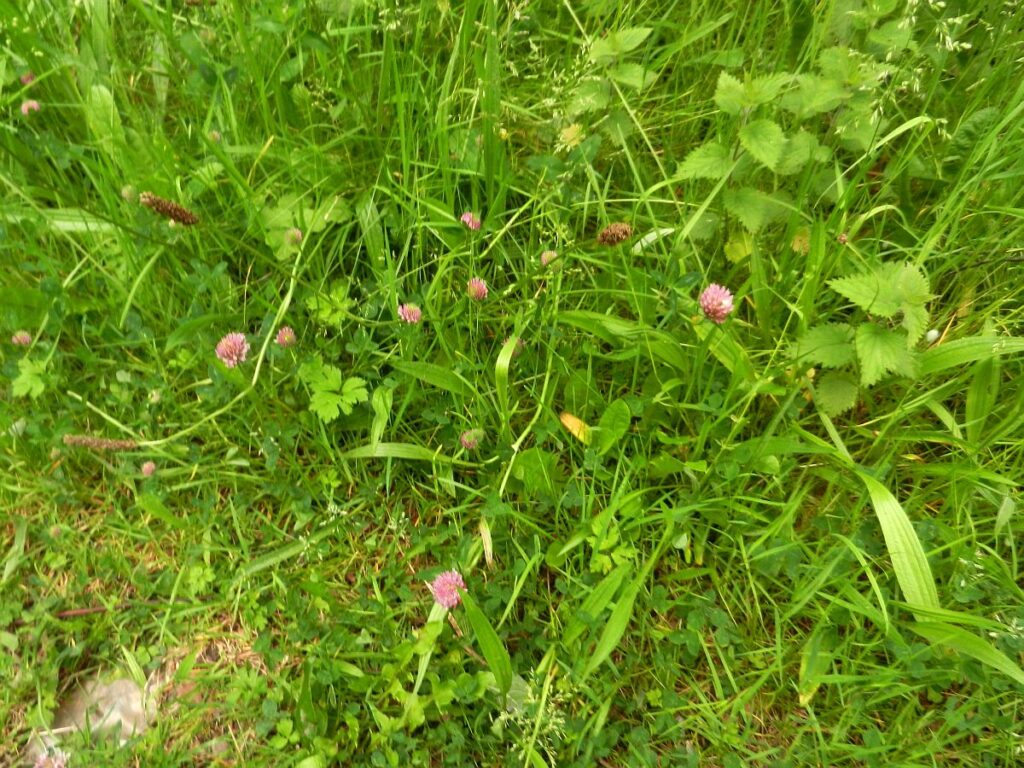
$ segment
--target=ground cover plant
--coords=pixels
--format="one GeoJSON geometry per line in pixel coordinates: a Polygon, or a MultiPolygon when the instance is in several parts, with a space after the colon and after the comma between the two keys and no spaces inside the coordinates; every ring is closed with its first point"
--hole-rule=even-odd
{"type": "Polygon", "coordinates": [[[0,527],[2,531],[0,764],[15,764],[83,679],[110,673],[145,682],[155,714],[130,741],[71,732],[39,765],[508,766],[1012,766],[1024,762],[1024,608],[1018,535],[1022,442],[1024,87],[1020,77],[1024,24],[1013,2],[909,0],[787,2],[258,0],[0,2],[0,265],[0,527]]]}

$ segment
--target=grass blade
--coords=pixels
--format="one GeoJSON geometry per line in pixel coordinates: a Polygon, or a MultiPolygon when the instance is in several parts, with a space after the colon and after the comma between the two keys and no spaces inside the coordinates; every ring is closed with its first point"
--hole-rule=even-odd
{"type": "Polygon", "coordinates": [[[495,677],[496,683],[503,697],[507,694],[511,686],[513,675],[513,670],[511,660],[507,650],[486,616],[473,599],[466,591],[461,591],[467,617],[475,635],[480,651],[495,677]]]}
{"type": "Polygon", "coordinates": [[[884,537],[897,579],[907,603],[913,608],[918,606],[929,609],[939,608],[937,592],[930,567],[919,539],[908,517],[900,504],[887,488],[870,476],[862,472],[857,472],[867,489],[884,537]]]}

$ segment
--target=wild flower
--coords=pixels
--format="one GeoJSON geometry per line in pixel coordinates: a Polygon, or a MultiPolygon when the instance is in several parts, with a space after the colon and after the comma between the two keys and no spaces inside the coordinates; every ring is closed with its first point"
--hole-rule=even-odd
{"type": "Polygon", "coordinates": [[[925,334],[925,339],[928,344],[934,344],[940,337],[940,331],[936,329],[931,329],[925,334]]]}
{"type": "Polygon", "coordinates": [[[488,296],[488,288],[486,283],[482,278],[474,277],[467,282],[467,293],[470,298],[475,301],[482,301],[488,296]]]}
{"type": "Polygon", "coordinates": [[[419,306],[412,304],[403,304],[398,307],[398,314],[401,320],[409,324],[418,324],[422,318],[422,311],[419,306]]]}
{"type": "Polygon", "coordinates": [[[428,586],[436,602],[446,609],[452,609],[460,603],[462,598],[458,590],[466,588],[463,578],[459,572],[455,570],[441,572],[428,586]]]}
{"type": "Polygon", "coordinates": [[[244,334],[236,332],[226,334],[218,343],[216,347],[216,355],[228,368],[232,368],[245,361],[249,352],[250,348],[244,334]]]}
{"type": "Polygon", "coordinates": [[[40,104],[37,100],[31,99],[33,100],[27,100],[22,103],[20,109],[22,115],[27,117],[32,112],[37,112],[41,109],[40,104]]]}
{"type": "Polygon", "coordinates": [[[16,346],[30,346],[32,342],[32,336],[28,331],[20,330],[11,335],[11,343],[16,346]]]}
{"type": "Polygon", "coordinates": [[[837,238],[838,243],[841,245],[846,245],[848,242],[848,234],[844,232],[840,234],[837,238]]]}
{"type": "Polygon", "coordinates": [[[462,432],[459,439],[461,445],[467,450],[475,450],[485,435],[484,430],[476,428],[462,432]]]}
{"type": "Polygon", "coordinates": [[[469,229],[475,231],[481,229],[481,221],[474,213],[467,211],[460,216],[460,221],[469,229]]]}
{"type": "Polygon", "coordinates": [[[613,246],[630,238],[633,233],[632,227],[628,223],[622,222],[616,222],[609,225],[598,234],[598,242],[603,245],[613,246]]]}
{"type": "Polygon", "coordinates": [[[301,230],[293,227],[287,230],[285,234],[285,241],[292,246],[298,246],[301,242],[303,238],[303,234],[301,230]]]}
{"type": "Polygon", "coordinates": [[[725,288],[712,282],[701,295],[699,301],[701,309],[708,319],[717,324],[722,324],[734,308],[732,294],[725,288]]]}
{"type": "Polygon", "coordinates": [[[154,474],[156,470],[156,463],[152,461],[148,461],[143,464],[141,468],[141,472],[144,477],[150,477],[154,474]]]}
{"type": "Polygon", "coordinates": [[[540,260],[542,267],[546,267],[558,259],[558,253],[553,250],[546,250],[541,253],[540,260]]]}
{"type": "Polygon", "coordinates": [[[282,326],[279,330],[276,336],[276,343],[283,348],[288,348],[294,346],[297,342],[297,337],[293,329],[289,326],[282,326]]]}
{"type": "Polygon", "coordinates": [[[52,748],[48,748],[46,752],[38,756],[32,768],[66,768],[68,761],[68,754],[59,749],[52,748]]]}
{"type": "Polygon", "coordinates": [[[28,71],[19,76],[20,83],[26,86],[31,84],[36,78],[36,77],[33,71],[28,71]]]}

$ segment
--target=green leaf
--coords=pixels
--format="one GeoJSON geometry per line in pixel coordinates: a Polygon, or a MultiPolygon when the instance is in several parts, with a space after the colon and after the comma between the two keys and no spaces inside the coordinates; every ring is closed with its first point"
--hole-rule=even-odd
{"type": "Polygon", "coordinates": [[[461,397],[479,397],[475,388],[451,368],[424,362],[414,361],[395,360],[391,364],[394,369],[413,377],[429,385],[443,389],[461,397]]]}
{"type": "Polygon", "coordinates": [[[608,70],[607,74],[609,78],[619,83],[638,90],[642,90],[653,84],[657,78],[656,74],[645,69],[641,65],[634,63],[622,63],[608,70]]]}
{"type": "Polygon", "coordinates": [[[946,342],[928,349],[922,354],[920,370],[922,375],[933,374],[953,368],[958,368],[994,356],[1024,354],[1024,338],[1016,337],[984,336],[972,336],[946,342]]]}
{"type": "Polygon", "coordinates": [[[632,572],[632,566],[628,563],[623,563],[605,576],[593,589],[578,609],[576,614],[568,623],[561,642],[568,647],[583,633],[586,627],[586,620],[596,618],[607,606],[625,578],[632,572]]]}
{"type": "Polygon", "coordinates": [[[786,137],[781,127],[771,120],[761,119],[749,122],[740,129],[739,136],[740,142],[750,155],[764,166],[774,171],[778,165],[786,145],[786,137]]]}
{"type": "Polygon", "coordinates": [[[838,642],[838,633],[835,627],[829,624],[818,624],[802,650],[799,669],[798,690],[800,706],[805,707],[811,702],[822,681],[822,677],[829,671],[835,656],[835,649],[838,642]]]}
{"type": "MultiPolygon", "coordinates": [[[[338,417],[343,404],[343,399],[337,392],[328,390],[314,390],[310,399],[310,410],[314,413],[325,423],[329,423],[338,417]]],[[[350,408],[348,412],[352,412],[350,408]]]]}
{"type": "Polygon", "coordinates": [[[597,427],[598,431],[596,443],[596,449],[599,455],[604,455],[628,432],[631,422],[631,413],[628,405],[620,398],[611,403],[602,415],[597,427]]]}
{"type": "Polygon", "coordinates": [[[513,677],[513,669],[510,657],[507,650],[489,621],[470,594],[460,589],[467,617],[472,628],[481,652],[495,678],[496,683],[502,696],[506,695],[510,689],[513,677]]]}
{"type": "Polygon", "coordinates": [[[687,179],[701,178],[710,179],[721,179],[727,175],[732,166],[732,161],[729,150],[719,142],[709,142],[691,151],[684,160],[677,168],[677,174],[680,178],[687,179]]]}
{"type": "Polygon", "coordinates": [[[34,400],[44,393],[45,387],[44,375],[46,367],[45,362],[36,362],[25,356],[18,361],[19,375],[13,380],[13,394],[17,397],[27,396],[34,400]]]}
{"type": "Polygon", "coordinates": [[[584,669],[583,675],[587,676],[600,666],[611,654],[618,645],[631,620],[635,602],[641,583],[639,579],[631,583],[620,598],[606,624],[592,654],[584,669]]]}
{"type": "Polygon", "coordinates": [[[861,383],[865,386],[871,386],[882,378],[886,373],[893,372],[912,378],[916,376],[916,361],[913,351],[908,349],[905,332],[898,330],[890,330],[874,323],[862,323],[856,331],[856,351],[860,363],[861,383]]]}
{"type": "Polygon", "coordinates": [[[96,84],[90,87],[85,106],[85,118],[91,134],[96,143],[114,162],[119,164],[124,158],[125,137],[119,113],[112,93],[105,86],[96,84]]]}
{"type": "Polygon", "coordinates": [[[796,87],[781,98],[779,103],[783,109],[795,114],[801,119],[836,109],[849,98],[849,93],[839,80],[812,74],[803,74],[796,77],[796,87]]]}
{"type": "Polygon", "coordinates": [[[831,371],[824,374],[815,384],[815,399],[829,416],[836,416],[852,408],[856,403],[859,391],[859,387],[855,378],[851,373],[831,371]]]}
{"type": "Polygon", "coordinates": [[[611,32],[605,36],[594,41],[590,52],[591,60],[597,63],[607,63],[639,47],[650,34],[653,29],[645,27],[634,27],[611,32]]]}
{"type": "Polygon", "coordinates": [[[785,210],[779,200],[756,189],[748,187],[743,187],[736,189],[727,189],[723,196],[724,204],[728,211],[738,218],[745,228],[752,232],[757,232],[766,224],[779,218],[785,214],[785,210]]]}
{"type": "Polygon", "coordinates": [[[735,77],[724,71],[720,74],[717,84],[714,100],[719,109],[731,115],[738,115],[747,105],[743,83],[735,77]]]}
{"type": "Polygon", "coordinates": [[[812,363],[833,368],[847,365],[853,361],[855,353],[853,328],[846,324],[825,324],[812,327],[797,341],[794,350],[794,358],[803,363],[812,363]]]}
{"type": "Polygon", "coordinates": [[[347,415],[351,414],[355,405],[367,401],[369,397],[368,389],[364,380],[358,377],[351,377],[346,379],[341,389],[341,411],[347,415]]]}
{"type": "Polygon", "coordinates": [[[784,87],[788,85],[793,76],[787,73],[774,73],[753,78],[747,87],[748,98],[752,107],[775,101],[784,87]]]}
{"type": "Polygon", "coordinates": [[[942,622],[929,622],[919,621],[909,625],[909,629],[923,637],[933,644],[948,646],[961,654],[975,659],[988,666],[1001,672],[1021,685],[1024,685],[1024,673],[1018,664],[997,649],[988,641],[964,629],[942,622]]]}
{"type": "Polygon", "coordinates": [[[858,470],[858,475],[866,487],[879,522],[896,577],[906,602],[912,607],[919,606],[928,609],[936,609],[940,607],[933,577],[921,543],[905,511],[888,489],[868,474],[858,470]]]}
{"type": "Polygon", "coordinates": [[[827,147],[822,147],[814,136],[801,129],[793,136],[787,142],[776,172],[782,175],[796,174],[807,164],[811,162],[823,162],[829,160],[830,152],[827,147]]]}
{"type": "Polygon", "coordinates": [[[423,446],[413,444],[381,442],[358,447],[341,454],[340,458],[347,459],[395,458],[400,459],[452,463],[452,458],[423,446]]]}
{"type": "Polygon", "coordinates": [[[829,286],[838,293],[851,301],[866,312],[891,318],[899,311],[900,299],[894,283],[892,271],[884,269],[884,266],[874,271],[845,278],[839,278],[829,281],[829,286]]]}

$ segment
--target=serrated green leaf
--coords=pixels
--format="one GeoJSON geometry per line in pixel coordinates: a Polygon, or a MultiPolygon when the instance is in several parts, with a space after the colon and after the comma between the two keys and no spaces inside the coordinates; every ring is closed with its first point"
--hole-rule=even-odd
{"type": "Polygon", "coordinates": [[[346,415],[351,414],[355,405],[367,401],[369,396],[365,381],[358,377],[347,378],[341,388],[341,410],[346,415]]]}
{"type": "Polygon", "coordinates": [[[490,622],[469,593],[464,591],[460,590],[467,617],[475,636],[481,653],[495,677],[495,681],[502,696],[507,694],[511,686],[513,675],[513,668],[509,654],[490,622]]]}
{"type": "Polygon", "coordinates": [[[593,61],[599,63],[607,63],[622,55],[630,52],[639,47],[650,34],[653,29],[644,27],[634,27],[611,32],[604,37],[596,39],[591,47],[590,56],[593,61]]]}
{"type": "Polygon", "coordinates": [[[891,330],[873,323],[863,323],[856,330],[856,349],[860,366],[862,386],[871,386],[882,378],[886,373],[893,372],[910,377],[916,376],[916,362],[913,352],[907,347],[906,334],[903,330],[891,330]]]}
{"type": "Polygon", "coordinates": [[[15,397],[23,397],[27,396],[34,400],[45,392],[45,383],[43,377],[46,368],[45,363],[38,363],[26,357],[18,360],[19,375],[14,379],[12,390],[15,397]]]}
{"type": "Polygon", "coordinates": [[[748,187],[742,187],[737,189],[728,189],[724,192],[723,199],[726,209],[740,220],[746,229],[752,232],[756,232],[766,224],[785,214],[785,210],[777,199],[756,189],[748,187]]]}
{"type": "Polygon", "coordinates": [[[771,120],[760,119],[749,122],[740,129],[739,136],[740,142],[750,155],[760,163],[771,170],[775,170],[779,163],[787,143],[785,135],[781,127],[771,120]]]}
{"type": "Polygon", "coordinates": [[[784,149],[776,171],[781,175],[797,174],[807,164],[818,159],[820,146],[815,136],[801,129],[788,140],[784,149]]]}
{"type": "Polygon", "coordinates": [[[677,169],[677,175],[684,179],[704,178],[717,180],[725,177],[732,166],[732,161],[729,150],[718,142],[709,142],[691,151],[677,169]]]}
{"type": "Polygon", "coordinates": [[[735,77],[724,71],[720,74],[717,84],[714,100],[719,109],[729,114],[738,115],[746,106],[743,83],[735,77]]]}
{"type": "Polygon", "coordinates": [[[781,91],[792,79],[792,75],[785,73],[774,73],[767,75],[759,76],[752,79],[747,89],[751,107],[775,101],[781,91]]]}
{"type": "MultiPolygon", "coordinates": [[[[329,423],[338,417],[341,409],[344,403],[342,397],[336,392],[328,390],[315,390],[312,394],[310,400],[310,410],[314,413],[324,422],[329,423]]],[[[347,412],[351,413],[351,407],[347,412]]]]}
{"type": "Polygon", "coordinates": [[[812,74],[803,74],[796,77],[796,87],[780,99],[780,106],[800,118],[805,118],[836,109],[849,98],[849,93],[841,81],[835,79],[812,74]]]}
{"type": "Polygon", "coordinates": [[[622,63],[607,70],[607,77],[619,83],[638,90],[642,90],[653,84],[657,78],[656,74],[635,63],[622,63]]]}
{"type": "Polygon", "coordinates": [[[928,561],[920,541],[905,511],[889,490],[868,474],[858,470],[857,473],[866,487],[881,528],[898,583],[906,601],[912,607],[919,606],[926,609],[939,609],[937,592],[928,561]]]}
{"type": "Polygon", "coordinates": [[[738,230],[731,235],[729,239],[725,244],[723,248],[725,255],[730,262],[735,264],[743,261],[749,257],[753,251],[754,241],[750,233],[745,230],[738,230]]]}
{"type": "Polygon", "coordinates": [[[853,328],[846,324],[823,324],[811,328],[797,340],[794,351],[794,357],[801,362],[808,362],[834,368],[849,364],[854,360],[855,353],[853,328]]]}
{"type": "Polygon", "coordinates": [[[839,371],[829,371],[819,378],[815,386],[815,399],[828,416],[836,416],[852,408],[857,402],[859,388],[855,377],[850,373],[839,371]]]}
{"type": "Polygon", "coordinates": [[[867,312],[889,318],[894,316],[899,310],[900,298],[895,286],[893,270],[883,266],[872,272],[862,273],[851,277],[834,279],[828,282],[831,288],[867,312]]]}

